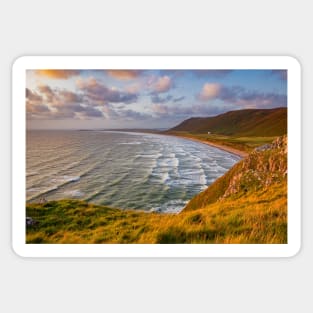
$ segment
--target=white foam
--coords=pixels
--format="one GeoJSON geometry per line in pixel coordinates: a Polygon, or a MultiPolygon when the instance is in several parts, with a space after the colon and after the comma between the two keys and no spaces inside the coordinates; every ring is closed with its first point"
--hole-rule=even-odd
{"type": "Polygon", "coordinates": [[[161,174],[161,182],[164,183],[168,180],[169,180],[170,177],[168,172],[164,172],[166,173],[161,174]]]}
{"type": "Polygon", "coordinates": [[[203,175],[202,173],[199,178],[199,182],[200,184],[205,186],[207,183],[206,177],[203,171],[203,175]]]}
{"type": "Polygon", "coordinates": [[[65,175],[63,176],[64,182],[75,182],[80,180],[80,176],[69,176],[65,175]]]}
{"type": "Polygon", "coordinates": [[[203,170],[200,166],[200,168],[186,168],[181,170],[181,176],[188,178],[190,178],[198,176],[203,172],[203,170]]]}
{"type": "Polygon", "coordinates": [[[184,208],[188,201],[178,200],[171,200],[157,207],[152,207],[154,208],[150,209],[150,212],[169,213],[178,213],[184,208]]]}
{"type": "Polygon", "coordinates": [[[79,190],[71,190],[66,192],[64,192],[68,195],[69,195],[73,197],[80,197],[84,195],[84,193],[79,190]]]}
{"type": "Polygon", "coordinates": [[[179,159],[175,157],[173,163],[174,167],[177,167],[175,168],[179,167],[179,159]]]}
{"type": "Polygon", "coordinates": [[[180,178],[184,178],[186,181],[187,183],[189,180],[189,184],[192,185],[194,184],[207,185],[207,179],[204,171],[202,167],[198,168],[186,169],[182,169],[180,172],[180,178]]]}
{"type": "Polygon", "coordinates": [[[179,159],[177,158],[175,153],[171,153],[170,155],[169,153],[169,157],[171,158],[170,164],[172,164],[170,165],[177,168],[179,165],[179,159]]]}
{"type": "Polygon", "coordinates": [[[142,143],[143,142],[135,141],[137,142],[132,142],[118,143],[118,145],[141,145],[142,143]]]}
{"type": "Polygon", "coordinates": [[[162,156],[162,154],[158,153],[156,154],[139,154],[135,156],[135,158],[142,157],[140,158],[145,158],[156,159],[162,156]]]}
{"type": "Polygon", "coordinates": [[[161,167],[172,168],[176,167],[176,169],[179,165],[179,160],[175,157],[169,157],[171,158],[166,157],[164,158],[159,158],[158,161],[158,166],[161,167]]]}

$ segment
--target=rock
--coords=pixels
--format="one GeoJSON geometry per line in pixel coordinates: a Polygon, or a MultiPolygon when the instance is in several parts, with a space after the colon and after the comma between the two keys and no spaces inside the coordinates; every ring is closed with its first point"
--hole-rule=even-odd
{"type": "Polygon", "coordinates": [[[287,136],[282,136],[274,140],[271,144],[267,144],[257,148],[237,165],[237,170],[229,181],[228,185],[221,199],[237,193],[241,191],[245,192],[257,190],[261,188],[266,188],[272,184],[286,179],[287,173],[287,136]]]}
{"type": "Polygon", "coordinates": [[[32,218],[30,217],[26,217],[26,226],[33,226],[37,224],[38,224],[38,222],[32,218]]]}

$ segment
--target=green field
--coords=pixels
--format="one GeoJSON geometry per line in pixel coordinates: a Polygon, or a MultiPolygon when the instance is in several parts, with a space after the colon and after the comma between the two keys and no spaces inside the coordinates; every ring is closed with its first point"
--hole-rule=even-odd
{"type": "Polygon", "coordinates": [[[264,137],[252,136],[248,137],[248,136],[243,137],[239,136],[229,136],[217,134],[197,133],[192,133],[184,131],[168,131],[167,133],[172,135],[179,136],[187,137],[193,139],[198,139],[204,141],[218,144],[246,152],[251,152],[255,148],[262,145],[271,143],[276,137],[274,136],[268,137],[262,136],[264,137]]]}

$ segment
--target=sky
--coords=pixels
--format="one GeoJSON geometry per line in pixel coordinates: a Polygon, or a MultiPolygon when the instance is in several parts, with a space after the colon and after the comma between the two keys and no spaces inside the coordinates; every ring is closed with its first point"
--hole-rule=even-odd
{"type": "Polygon", "coordinates": [[[203,117],[214,116],[228,111],[252,108],[271,108],[287,106],[287,70],[164,70],[60,70],[43,70],[26,70],[26,116],[28,129],[71,129],[158,128],[170,128],[191,117],[203,117]]]}

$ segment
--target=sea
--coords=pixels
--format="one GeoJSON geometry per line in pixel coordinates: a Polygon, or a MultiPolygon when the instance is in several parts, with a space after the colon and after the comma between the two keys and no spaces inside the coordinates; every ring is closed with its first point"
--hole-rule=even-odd
{"type": "Polygon", "coordinates": [[[148,133],[120,131],[78,130],[28,130],[26,137],[26,202],[37,202],[41,200],[78,199],[122,209],[130,209],[171,213],[180,212],[191,198],[205,189],[240,160],[239,156],[201,143],[178,137],[148,133]]]}

